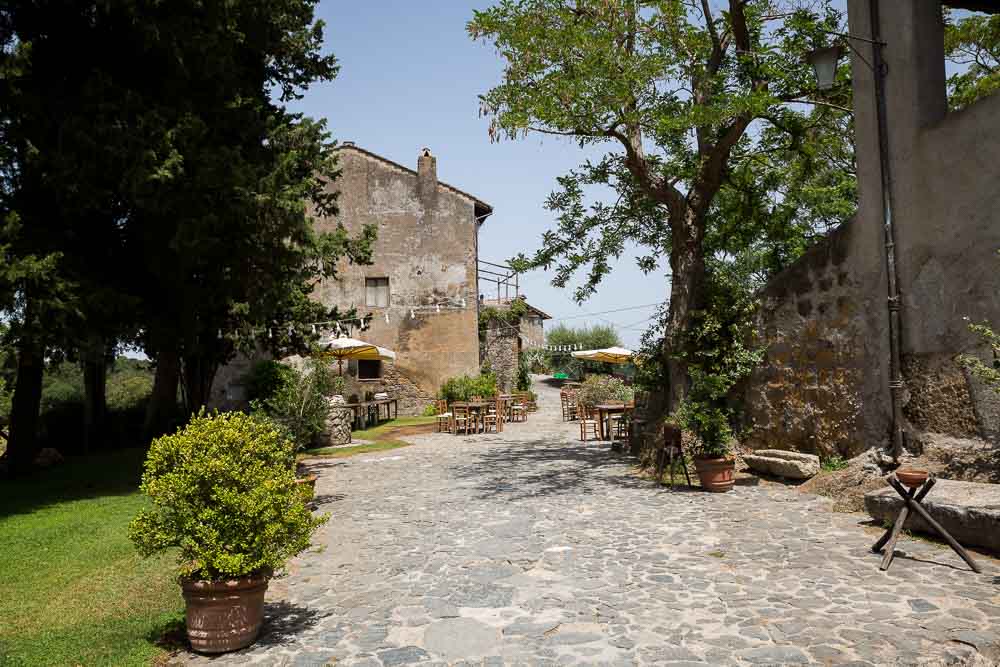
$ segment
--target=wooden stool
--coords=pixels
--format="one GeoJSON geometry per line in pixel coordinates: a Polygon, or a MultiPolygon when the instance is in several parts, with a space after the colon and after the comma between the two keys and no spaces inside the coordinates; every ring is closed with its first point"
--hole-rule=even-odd
{"type": "MultiPolygon", "coordinates": [[[[887,571],[894,557],[896,544],[910,511],[915,512],[945,540],[949,545],[970,567],[975,573],[980,573],[981,569],[958,542],[936,521],[930,516],[920,503],[933,487],[937,480],[931,474],[921,481],[917,479],[907,480],[912,483],[908,492],[899,480],[896,473],[889,477],[888,482],[904,500],[904,504],[895,522],[872,547],[872,551],[877,553],[885,546],[885,553],[879,570],[887,571]]],[[[906,471],[899,471],[903,476],[907,478],[906,471]]]]}

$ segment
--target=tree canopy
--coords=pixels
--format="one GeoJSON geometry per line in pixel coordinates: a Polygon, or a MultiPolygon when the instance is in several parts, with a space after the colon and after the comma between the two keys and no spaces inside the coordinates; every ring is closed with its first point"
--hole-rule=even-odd
{"type": "Polygon", "coordinates": [[[948,78],[949,105],[954,109],[961,109],[981,98],[1000,90],[1000,14],[987,15],[975,14],[956,17],[953,11],[945,11],[945,56],[957,69],[948,78]]]}
{"type": "Polygon", "coordinates": [[[669,305],[662,351],[671,411],[683,401],[689,380],[684,348],[697,311],[704,308],[710,276],[706,258],[751,253],[766,271],[791,261],[819,228],[854,210],[854,180],[839,168],[854,161],[841,133],[848,126],[849,100],[846,93],[818,99],[805,53],[828,42],[828,33],[841,27],[842,17],[827,0],[799,3],[774,0],[502,0],[487,10],[477,11],[469,25],[470,36],[493,43],[506,65],[501,83],[481,96],[493,139],[522,137],[530,133],[567,137],[582,146],[599,145],[608,150],[603,160],[588,162],[559,180],[559,187],[546,204],[558,214],[558,228],[543,233],[540,251],[513,259],[517,270],[556,266],[555,285],[564,287],[575,272],[586,267],[589,277],[575,297],[586,298],[610,269],[610,263],[634,243],[645,249],[639,264],[646,272],[658,269],[663,258],[668,259],[669,305]],[[611,198],[587,202],[595,187],[611,198]]]}
{"type": "MultiPolygon", "coordinates": [[[[335,147],[324,124],[286,109],[310,83],[332,79],[338,71],[334,56],[321,52],[323,23],[314,19],[315,0],[180,0],[170,3],[148,0],[128,3],[32,1],[6,2],[0,10],[0,231],[0,310],[10,326],[6,338],[16,349],[18,370],[12,413],[12,451],[31,455],[44,361],[54,353],[91,359],[102,375],[107,351],[120,341],[139,345],[158,363],[153,405],[175,404],[179,379],[190,411],[205,403],[217,368],[241,349],[302,350],[314,334],[305,323],[339,316],[308,298],[318,279],[334,277],[339,258],[368,262],[374,228],[352,238],[342,226],[331,233],[315,233],[310,217],[334,212],[337,204],[328,184],[337,177],[335,147]]],[[[87,383],[89,391],[103,392],[103,382],[87,383]]]]}

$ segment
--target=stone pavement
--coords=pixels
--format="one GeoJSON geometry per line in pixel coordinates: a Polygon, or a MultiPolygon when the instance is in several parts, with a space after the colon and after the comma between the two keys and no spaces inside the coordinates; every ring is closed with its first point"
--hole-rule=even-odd
{"type": "Polygon", "coordinates": [[[658,487],[634,476],[629,460],[610,454],[607,444],[579,443],[575,424],[561,424],[557,392],[536,381],[541,409],[525,424],[509,424],[502,435],[455,436],[434,434],[406,438],[418,445],[386,453],[316,462],[318,499],[332,520],[316,537],[317,548],[296,559],[288,576],[272,582],[267,624],[259,642],[246,651],[213,659],[180,655],[189,664],[344,665],[560,665],[564,664],[657,665],[881,665],[996,664],[1000,649],[1000,566],[982,556],[985,574],[973,575],[947,547],[906,537],[888,574],[877,570],[881,557],[868,551],[878,533],[862,524],[866,516],[830,513],[828,501],[779,486],[739,486],[728,495],[658,487]]]}

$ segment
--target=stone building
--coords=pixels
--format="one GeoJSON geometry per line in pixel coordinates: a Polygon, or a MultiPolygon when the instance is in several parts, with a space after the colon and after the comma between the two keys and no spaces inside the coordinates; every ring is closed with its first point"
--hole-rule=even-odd
{"type": "MultiPolygon", "coordinates": [[[[527,312],[511,323],[500,320],[484,321],[480,331],[481,355],[481,365],[487,365],[495,373],[499,389],[503,391],[511,391],[515,389],[520,355],[527,349],[545,346],[544,321],[551,318],[548,314],[524,301],[527,312]]],[[[502,301],[498,299],[498,303],[488,306],[482,302],[480,307],[495,308],[501,311],[509,311],[512,301],[502,301]]]]}
{"type": "Polygon", "coordinates": [[[340,178],[331,185],[339,192],[337,218],[316,220],[319,230],[332,231],[339,221],[353,234],[369,223],[378,227],[371,266],[353,266],[344,261],[337,279],[323,282],[314,295],[327,306],[356,307],[360,313],[371,313],[370,330],[351,334],[396,352],[396,362],[351,362],[345,365],[349,394],[364,395],[383,391],[400,400],[400,414],[419,414],[434,397],[443,381],[451,376],[478,373],[480,358],[478,330],[477,270],[479,229],[494,209],[478,198],[437,180],[436,159],[427,148],[419,152],[416,171],[346,142],[339,150],[340,178]]]}
{"type": "MultiPolygon", "coordinates": [[[[399,415],[420,414],[434,397],[443,381],[453,375],[478,374],[480,362],[478,323],[478,231],[492,213],[493,207],[474,196],[437,180],[436,159],[427,148],[419,152],[416,171],[347,142],[337,149],[341,176],[329,186],[337,191],[339,214],[334,218],[317,217],[315,224],[320,231],[333,231],[340,222],[354,235],[366,224],[376,224],[378,233],[371,266],[354,266],[343,260],[336,279],[322,281],[313,296],[330,307],[357,308],[359,314],[373,314],[367,331],[345,327],[344,333],[395,351],[396,362],[363,361],[345,363],[346,395],[364,399],[369,394],[384,392],[399,400],[399,415]]],[[[242,383],[253,362],[242,357],[220,371],[213,390],[213,404],[222,407],[237,407],[245,398],[242,383]]]]}
{"type": "MultiPolygon", "coordinates": [[[[956,353],[990,354],[968,330],[968,320],[1000,322],[1000,94],[983,99],[958,112],[949,111],[946,94],[942,3],[938,0],[878,1],[878,32],[872,30],[872,0],[848,0],[850,34],[871,39],[875,33],[884,41],[887,163],[891,176],[891,197],[900,303],[904,427],[908,433],[932,432],[961,437],[997,438],[1000,422],[996,396],[973,380],[955,362],[956,353]]],[[[892,420],[888,294],[879,144],[872,45],[856,39],[852,56],[853,93],[860,203],[856,214],[766,287],[760,327],[768,347],[766,360],[749,382],[745,402],[752,446],[852,455],[870,447],[888,444],[892,420]]],[[[997,12],[994,2],[951,2],[952,6],[997,12]]]]}

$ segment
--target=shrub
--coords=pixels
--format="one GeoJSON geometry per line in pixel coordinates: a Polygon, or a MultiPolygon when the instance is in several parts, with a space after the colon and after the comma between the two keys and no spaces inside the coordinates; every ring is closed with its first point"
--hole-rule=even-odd
{"type": "Polygon", "coordinates": [[[440,398],[449,402],[460,401],[467,401],[474,396],[487,397],[497,396],[496,376],[490,372],[486,372],[475,378],[466,375],[454,377],[447,379],[442,386],[439,393],[440,398]]]}
{"type": "Polygon", "coordinates": [[[432,403],[427,405],[423,411],[422,415],[428,417],[432,416],[436,416],[438,412],[435,404],[432,403]]]}
{"type": "Polygon", "coordinates": [[[982,343],[990,349],[993,358],[992,362],[988,364],[976,356],[965,354],[957,356],[959,363],[964,367],[975,377],[1000,394],[1000,334],[996,333],[987,323],[982,324],[970,324],[969,328],[972,333],[979,337],[982,343]]]}
{"type": "Polygon", "coordinates": [[[587,407],[592,407],[596,405],[610,401],[616,401],[627,402],[633,400],[634,396],[633,388],[625,384],[621,379],[610,376],[590,375],[584,381],[578,391],[578,400],[587,407]]]}
{"type": "Polygon", "coordinates": [[[299,450],[306,449],[314,445],[325,428],[331,409],[327,399],[333,393],[336,383],[329,365],[321,359],[311,358],[306,361],[306,368],[302,371],[288,367],[287,379],[280,384],[274,394],[263,400],[259,399],[251,402],[251,408],[253,412],[265,415],[285,429],[299,450]]]}
{"type": "Polygon", "coordinates": [[[171,548],[178,548],[179,575],[207,581],[277,571],[292,557],[308,548],[312,533],[327,517],[313,517],[305,505],[303,495],[295,483],[293,443],[271,424],[241,412],[207,415],[202,411],[184,429],[153,441],[147,457],[140,489],[151,499],[151,506],[141,511],[129,525],[129,536],[143,557],[171,548]]]}
{"type": "Polygon", "coordinates": [[[531,385],[530,371],[528,361],[523,354],[519,357],[516,387],[518,391],[526,391],[530,389],[531,385]]]}
{"type": "Polygon", "coordinates": [[[288,384],[295,380],[296,370],[285,364],[272,360],[264,360],[255,364],[244,379],[249,400],[265,400],[271,398],[288,384]]]}

